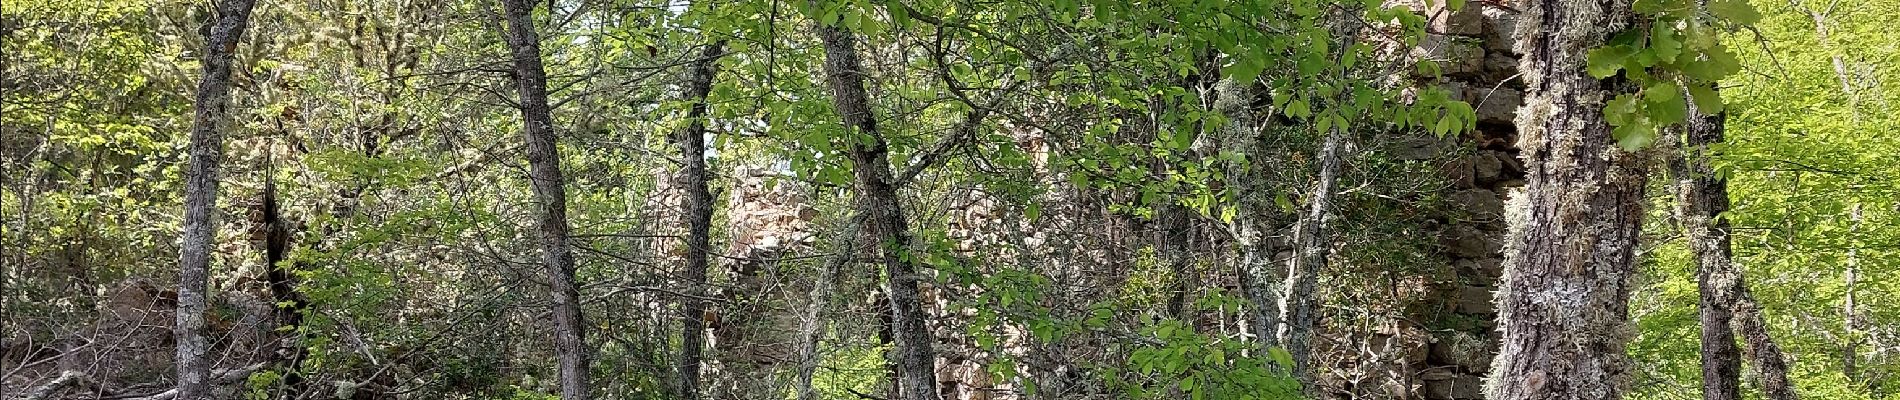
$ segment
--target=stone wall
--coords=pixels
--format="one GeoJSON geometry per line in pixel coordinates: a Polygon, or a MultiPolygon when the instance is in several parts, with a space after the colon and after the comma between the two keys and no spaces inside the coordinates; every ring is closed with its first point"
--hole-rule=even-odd
{"type": "Polygon", "coordinates": [[[1517,79],[1517,55],[1511,51],[1517,10],[1507,2],[1471,2],[1458,11],[1449,10],[1441,5],[1413,5],[1428,15],[1430,34],[1415,53],[1439,62],[1444,76],[1429,82],[1452,91],[1452,95],[1473,105],[1479,118],[1477,131],[1454,140],[1430,140],[1411,154],[1438,162],[1450,184],[1443,196],[1447,208],[1440,231],[1441,259],[1452,267],[1451,273],[1428,282],[1437,299],[1411,308],[1409,319],[1424,325],[1400,328],[1404,330],[1422,329],[1430,339],[1423,357],[1407,357],[1410,370],[1415,372],[1415,390],[1407,397],[1433,399],[1482,399],[1482,382],[1497,348],[1493,294],[1501,275],[1502,249],[1506,226],[1502,217],[1504,200],[1511,188],[1523,185],[1524,167],[1517,157],[1513,119],[1522,99],[1522,82],[1517,79]]]}

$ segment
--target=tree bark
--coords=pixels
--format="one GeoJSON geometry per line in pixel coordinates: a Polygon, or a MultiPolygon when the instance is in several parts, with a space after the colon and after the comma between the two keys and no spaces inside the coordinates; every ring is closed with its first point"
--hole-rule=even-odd
{"type": "Polygon", "coordinates": [[[1736,333],[1742,334],[1748,355],[1760,373],[1764,395],[1771,400],[1792,400],[1798,398],[1788,378],[1788,367],[1777,344],[1769,335],[1757,304],[1747,288],[1741,271],[1733,265],[1729,223],[1721,214],[1729,209],[1726,179],[1718,176],[1710,165],[1709,145],[1723,142],[1726,114],[1702,115],[1696,112],[1686,125],[1683,149],[1671,161],[1671,169],[1676,181],[1677,213],[1698,264],[1702,355],[1703,398],[1707,400],[1740,400],[1740,369],[1743,353],[1736,343],[1736,333]]]}
{"type": "Polygon", "coordinates": [[[1278,306],[1282,270],[1273,266],[1274,250],[1271,238],[1275,217],[1273,191],[1267,188],[1269,177],[1264,165],[1268,157],[1264,150],[1252,108],[1255,93],[1252,82],[1238,82],[1224,77],[1215,84],[1216,98],[1213,108],[1231,122],[1218,129],[1219,141],[1247,156],[1246,162],[1228,162],[1229,185],[1240,195],[1233,229],[1240,255],[1239,276],[1243,294],[1251,305],[1247,316],[1250,332],[1260,344],[1257,355],[1264,361],[1269,348],[1279,346],[1276,336],[1281,317],[1278,306]]]}
{"type": "Polygon", "coordinates": [[[1297,223],[1295,231],[1295,258],[1289,262],[1286,285],[1280,299],[1281,314],[1286,319],[1277,333],[1279,342],[1284,345],[1294,361],[1293,374],[1301,383],[1304,391],[1310,396],[1317,394],[1312,362],[1312,341],[1319,317],[1317,309],[1319,302],[1316,290],[1318,275],[1326,263],[1328,249],[1326,215],[1331,203],[1332,187],[1336,180],[1342,157],[1345,127],[1335,127],[1326,137],[1319,156],[1320,168],[1318,180],[1304,216],[1297,223]]]}
{"type": "Polygon", "coordinates": [[[1701,353],[1702,395],[1705,400],[1740,400],[1740,380],[1741,355],[1735,340],[1733,325],[1735,293],[1728,291],[1728,282],[1741,278],[1730,269],[1725,220],[1718,213],[1727,206],[1725,181],[1713,176],[1705,157],[1709,125],[1713,124],[1719,138],[1720,116],[1692,118],[1685,129],[1683,148],[1670,159],[1671,173],[1676,180],[1677,214],[1698,263],[1699,312],[1701,353]]]}
{"type": "Polygon", "coordinates": [[[206,290],[212,243],[216,227],[214,211],[219,185],[219,169],[223,159],[222,124],[226,124],[230,104],[231,76],[237,46],[248,24],[255,0],[230,0],[220,4],[217,23],[209,30],[202,62],[202,79],[197,89],[190,141],[189,165],[186,174],[185,224],[182,230],[178,298],[174,331],[176,336],[177,399],[198,400],[210,398],[210,361],[207,357],[208,345],[205,332],[206,290]]]}
{"type": "Polygon", "coordinates": [[[706,47],[692,64],[686,97],[694,102],[687,113],[688,125],[675,136],[674,142],[680,147],[683,164],[682,178],[687,195],[686,214],[688,230],[685,277],[689,285],[688,292],[692,295],[683,299],[682,312],[682,348],[677,367],[679,381],[677,398],[690,400],[699,398],[698,382],[700,373],[701,351],[704,344],[704,321],[705,303],[701,298],[705,297],[710,247],[710,229],[714,200],[710,191],[706,154],[706,116],[708,109],[707,99],[718,69],[716,62],[724,53],[725,40],[719,40],[706,47]]]}
{"type": "Polygon", "coordinates": [[[910,243],[907,223],[897,193],[887,155],[889,146],[879,131],[865,92],[861,62],[856,52],[856,39],[852,33],[840,27],[821,24],[818,29],[825,53],[824,68],[834,107],[847,128],[848,158],[852,161],[856,188],[863,200],[859,203],[869,228],[883,240],[880,252],[888,282],[886,289],[890,304],[896,355],[893,359],[901,371],[898,385],[901,389],[896,397],[914,400],[937,399],[933,347],[934,339],[927,326],[919,298],[918,281],[925,278],[917,272],[912,256],[908,254],[910,243]]]}
{"type": "Polygon", "coordinates": [[[526,155],[530,165],[530,177],[538,206],[539,234],[553,302],[554,340],[559,356],[559,381],[563,400],[580,400],[588,398],[589,363],[584,340],[584,327],[575,278],[574,260],[568,243],[569,227],[566,217],[564,181],[559,158],[538,37],[531,21],[532,4],[525,0],[502,0],[506,22],[506,39],[511,50],[515,78],[519,92],[519,107],[523,115],[526,155]]]}
{"type": "Polygon", "coordinates": [[[800,323],[799,360],[796,387],[797,400],[815,400],[819,398],[812,384],[812,380],[820,361],[819,346],[824,330],[823,314],[829,304],[839,272],[858,255],[858,241],[861,236],[856,233],[865,224],[861,216],[853,216],[837,240],[835,255],[822,266],[808,293],[808,304],[801,317],[800,323]]]}
{"type": "Polygon", "coordinates": [[[1533,0],[1526,3],[1516,36],[1527,93],[1517,118],[1519,148],[1528,167],[1525,188],[1513,195],[1507,213],[1510,228],[1505,253],[1505,274],[1498,294],[1501,347],[1486,388],[1492,400],[1618,400],[1628,387],[1630,362],[1624,350],[1632,328],[1628,323],[1628,297],[1642,219],[1647,167],[1643,155],[1619,150],[1603,115],[1603,104],[1620,92],[1624,83],[1600,81],[1586,74],[1586,51],[1602,46],[1610,35],[1628,27],[1633,16],[1628,1],[1533,0]]]}
{"type": "MultiPolygon", "coordinates": [[[[1842,308],[1843,327],[1846,334],[1841,350],[1843,375],[1852,383],[1860,383],[1861,377],[1858,366],[1858,349],[1861,339],[1859,339],[1862,328],[1857,317],[1857,296],[1859,268],[1858,245],[1850,245],[1847,252],[1846,269],[1843,274],[1845,293],[1842,308]]],[[[1851,205],[1849,231],[1850,237],[1857,236],[1862,218],[1861,204],[1851,205]]]]}

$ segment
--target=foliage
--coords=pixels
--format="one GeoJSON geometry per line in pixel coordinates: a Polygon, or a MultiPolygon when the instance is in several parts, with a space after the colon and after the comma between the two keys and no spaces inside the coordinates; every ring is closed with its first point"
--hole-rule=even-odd
{"type": "Polygon", "coordinates": [[[1646,147],[1657,138],[1661,129],[1681,123],[1689,117],[1692,103],[1701,114],[1710,115],[1723,111],[1723,103],[1714,85],[1742,68],[1740,63],[1720,39],[1723,30],[1749,26],[1761,17],[1746,0],[1716,0],[1704,2],[1688,0],[1642,0],[1634,2],[1633,9],[1645,17],[1635,26],[1612,37],[1604,47],[1589,50],[1587,73],[1600,79],[1618,75],[1619,71],[1630,86],[1640,89],[1633,93],[1621,94],[1605,104],[1604,112],[1619,146],[1630,152],[1646,147]]]}

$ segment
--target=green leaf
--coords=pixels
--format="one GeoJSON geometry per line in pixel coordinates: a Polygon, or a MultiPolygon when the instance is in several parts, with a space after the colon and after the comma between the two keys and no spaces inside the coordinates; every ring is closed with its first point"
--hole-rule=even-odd
{"type": "Polygon", "coordinates": [[[1723,102],[1718,92],[1713,88],[1712,84],[1697,84],[1688,86],[1688,91],[1696,106],[1699,113],[1706,115],[1713,115],[1722,112],[1724,108],[1723,102]]]}
{"type": "Polygon", "coordinates": [[[908,9],[900,2],[893,1],[894,5],[887,7],[888,12],[894,25],[898,27],[909,27],[910,17],[908,13],[908,9]]]}
{"type": "Polygon", "coordinates": [[[1288,103],[1286,110],[1286,115],[1298,118],[1306,118],[1311,116],[1310,108],[1307,102],[1302,99],[1295,98],[1288,103]]]}
{"type": "Polygon", "coordinates": [[[1289,352],[1283,348],[1275,347],[1269,350],[1270,359],[1285,368],[1289,368],[1293,366],[1293,361],[1289,352]]]}
{"type": "Polygon", "coordinates": [[[1639,119],[1629,124],[1617,127],[1612,131],[1612,135],[1623,150],[1632,152],[1640,150],[1652,143],[1656,136],[1656,128],[1645,119],[1639,119]]]}
{"type": "Polygon", "coordinates": [[[1713,0],[1708,2],[1707,7],[1710,12],[1718,17],[1722,18],[1734,23],[1747,25],[1756,23],[1760,20],[1761,14],[1745,0],[1713,0]]]}
{"type": "Polygon", "coordinates": [[[1659,21],[1651,26],[1650,46],[1659,60],[1665,63],[1671,63],[1675,61],[1676,57],[1682,53],[1683,44],[1680,39],[1675,28],[1670,24],[1659,21]]]}
{"type": "Polygon", "coordinates": [[[1589,51],[1587,57],[1587,72],[1593,77],[1599,79],[1607,78],[1616,74],[1618,70],[1622,69],[1635,53],[1631,48],[1623,46],[1609,46],[1589,51]]]}
{"type": "Polygon", "coordinates": [[[1645,100],[1653,104],[1659,104],[1682,99],[1679,95],[1678,89],[1675,84],[1668,82],[1658,82],[1648,87],[1643,91],[1645,100]]]}
{"type": "Polygon", "coordinates": [[[1683,41],[1689,49],[1698,50],[1705,50],[1714,47],[1717,43],[1719,33],[1709,27],[1702,20],[1689,20],[1685,29],[1682,30],[1683,41]]]}
{"type": "Polygon", "coordinates": [[[1649,103],[1645,108],[1651,121],[1659,125],[1668,125],[1683,122],[1687,116],[1687,103],[1683,97],[1679,95],[1676,87],[1672,84],[1659,84],[1646,91],[1645,101],[1649,103]]]}
{"type": "Polygon", "coordinates": [[[1623,126],[1634,120],[1640,110],[1640,106],[1637,102],[1636,97],[1628,94],[1623,94],[1606,103],[1603,111],[1607,122],[1614,126],[1623,126]]]}

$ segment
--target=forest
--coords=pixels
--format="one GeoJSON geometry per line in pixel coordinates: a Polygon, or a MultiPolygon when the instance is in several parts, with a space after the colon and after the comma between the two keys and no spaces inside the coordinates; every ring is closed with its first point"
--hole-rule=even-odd
{"type": "Polygon", "coordinates": [[[1594,400],[1900,400],[1900,61],[1900,0],[5,0],[0,13],[0,400],[613,399],[950,400],[1261,399],[1594,400]]]}

